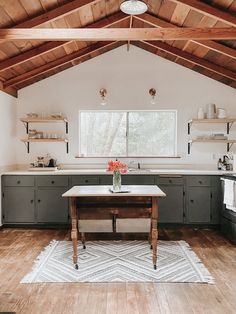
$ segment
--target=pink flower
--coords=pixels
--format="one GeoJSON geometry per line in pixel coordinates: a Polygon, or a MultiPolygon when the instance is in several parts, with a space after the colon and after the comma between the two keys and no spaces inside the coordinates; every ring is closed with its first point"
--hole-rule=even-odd
{"type": "Polygon", "coordinates": [[[122,163],[118,160],[114,161],[111,160],[108,162],[108,166],[107,171],[120,171],[122,173],[126,173],[127,171],[127,165],[124,163],[122,163]]]}

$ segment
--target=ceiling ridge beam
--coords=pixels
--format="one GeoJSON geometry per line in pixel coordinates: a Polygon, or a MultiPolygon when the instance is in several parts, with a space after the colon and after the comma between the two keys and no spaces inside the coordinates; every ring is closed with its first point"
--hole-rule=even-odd
{"type": "Polygon", "coordinates": [[[216,8],[205,3],[201,1],[193,0],[170,0],[173,2],[183,4],[188,6],[189,8],[197,11],[212,18],[214,18],[218,20],[231,26],[236,27],[236,16],[233,15],[227,12],[216,8]]]}
{"type": "Polygon", "coordinates": [[[206,28],[202,27],[198,28],[181,28],[172,27],[170,28],[82,28],[84,29],[78,28],[77,29],[71,28],[48,28],[38,29],[40,28],[32,29],[0,29],[0,42],[3,40],[29,40],[60,41],[68,41],[72,40],[81,41],[117,41],[140,40],[197,40],[220,39],[236,39],[236,28],[232,27],[216,28],[206,28]]]}
{"type": "Polygon", "coordinates": [[[166,52],[179,58],[189,62],[218,74],[219,74],[228,79],[236,81],[236,73],[228,69],[224,68],[209,61],[198,57],[182,50],[169,45],[163,42],[157,41],[141,41],[146,44],[148,44],[147,45],[166,52]]]}
{"type": "MultiPolygon", "coordinates": [[[[214,41],[210,41],[206,40],[203,41],[199,40],[190,40],[190,41],[198,44],[204,47],[208,48],[217,52],[225,55],[232,58],[236,59],[236,50],[214,41]]],[[[178,28],[178,26],[172,23],[164,21],[158,17],[152,15],[147,13],[137,16],[135,16],[135,19],[140,20],[146,23],[155,27],[159,27],[163,28],[170,27],[174,27],[178,28]]]]}
{"type": "MultiPolygon", "coordinates": [[[[10,58],[8,58],[2,61],[0,61],[0,72],[8,69],[42,55],[53,50],[70,43],[74,41],[65,42],[63,41],[55,41],[53,42],[48,42],[32,49],[26,51],[10,58]]],[[[109,27],[129,18],[129,16],[128,16],[122,12],[118,12],[118,13],[113,14],[102,19],[94,23],[88,25],[87,28],[94,27],[109,27]]]]}
{"type": "Polygon", "coordinates": [[[104,48],[117,44],[117,42],[112,41],[108,42],[100,42],[81,49],[73,53],[67,55],[38,67],[11,79],[5,81],[3,85],[4,88],[7,88],[29,80],[52,70],[59,67],[86,56],[92,53],[97,52],[104,48]]]}

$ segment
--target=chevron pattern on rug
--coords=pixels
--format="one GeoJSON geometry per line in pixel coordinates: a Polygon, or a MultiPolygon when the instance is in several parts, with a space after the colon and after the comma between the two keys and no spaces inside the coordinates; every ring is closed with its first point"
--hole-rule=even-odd
{"type": "Polygon", "coordinates": [[[79,270],[75,270],[72,260],[72,243],[69,241],[57,241],[53,240],[38,257],[32,271],[23,278],[21,283],[63,282],[182,282],[205,283],[215,283],[209,272],[189,246],[185,241],[158,241],[158,251],[157,270],[153,270],[152,259],[152,252],[147,242],[143,241],[101,241],[87,242],[85,251],[79,243],[78,247],[79,257],[78,262],[79,266],[79,270]]]}

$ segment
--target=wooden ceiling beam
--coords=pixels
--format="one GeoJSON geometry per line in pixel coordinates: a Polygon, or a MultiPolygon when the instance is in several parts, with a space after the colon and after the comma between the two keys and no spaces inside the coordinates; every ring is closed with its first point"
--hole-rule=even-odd
{"type": "Polygon", "coordinates": [[[102,0],[73,0],[58,7],[50,10],[49,11],[39,15],[31,18],[25,21],[14,26],[13,28],[32,28],[38,26],[39,26],[45,23],[54,21],[59,18],[65,17],[66,15],[70,14],[83,7],[87,5],[92,5],[97,3],[101,1],[102,0]]]}
{"type": "MultiPolygon", "coordinates": [[[[221,44],[214,41],[203,40],[205,41],[197,40],[192,40],[190,41],[210,49],[229,57],[236,59],[236,50],[232,48],[230,48],[222,44],[221,44]]],[[[135,19],[140,20],[152,26],[157,27],[166,28],[170,27],[174,27],[178,28],[179,27],[171,23],[165,21],[157,17],[151,15],[147,13],[143,13],[145,14],[135,16],[135,19]]]]}
{"type": "Polygon", "coordinates": [[[12,87],[5,88],[3,83],[4,82],[0,81],[0,90],[12,96],[17,98],[18,94],[16,89],[12,87]]]}
{"type": "Polygon", "coordinates": [[[190,62],[195,65],[199,66],[210,71],[218,74],[228,79],[236,81],[236,73],[232,71],[217,65],[206,60],[198,57],[182,50],[169,45],[163,42],[157,41],[141,41],[148,46],[164,51],[181,59],[190,62]]]}
{"type": "Polygon", "coordinates": [[[227,24],[230,26],[236,27],[236,16],[231,14],[228,12],[220,10],[201,1],[195,0],[172,0],[173,2],[182,4],[186,5],[191,9],[195,10],[205,15],[218,20],[227,24]]]}
{"type": "Polygon", "coordinates": [[[39,76],[52,70],[59,67],[72,62],[80,58],[86,57],[86,56],[96,52],[99,52],[101,49],[106,48],[110,46],[112,47],[116,45],[118,43],[114,42],[100,42],[81,49],[73,53],[67,55],[43,65],[36,68],[4,82],[3,87],[6,88],[13,86],[26,81],[30,80],[35,77],[39,76]]]}
{"type": "MultiPolygon", "coordinates": [[[[4,60],[0,62],[0,71],[3,71],[30,60],[34,58],[38,57],[44,54],[71,42],[57,41],[53,42],[48,42],[32,49],[26,51],[10,58],[4,60]]],[[[90,28],[94,27],[101,28],[109,27],[129,18],[130,17],[121,12],[118,12],[100,20],[85,27],[90,28]]]]}
{"type": "Polygon", "coordinates": [[[173,27],[171,28],[118,28],[111,28],[107,29],[95,28],[73,29],[66,28],[54,29],[4,29],[0,29],[0,42],[3,40],[28,40],[59,41],[68,41],[72,40],[81,41],[117,41],[140,40],[183,40],[197,40],[220,39],[228,40],[231,39],[236,39],[236,28],[232,27],[228,28],[177,28],[173,27]]]}

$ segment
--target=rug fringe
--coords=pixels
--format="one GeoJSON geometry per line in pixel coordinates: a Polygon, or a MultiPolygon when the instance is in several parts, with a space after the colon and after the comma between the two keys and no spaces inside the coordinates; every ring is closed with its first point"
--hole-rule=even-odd
{"type": "Polygon", "coordinates": [[[214,278],[210,273],[204,264],[197,255],[186,241],[182,240],[179,241],[179,242],[181,246],[185,247],[187,250],[189,256],[191,261],[195,262],[195,266],[196,264],[198,271],[199,269],[199,276],[202,277],[203,280],[210,284],[215,284],[215,282],[214,278]]]}
{"type": "Polygon", "coordinates": [[[58,241],[56,240],[52,240],[40,253],[37,257],[33,264],[31,272],[26,275],[20,282],[21,283],[32,283],[35,277],[40,269],[41,264],[46,262],[47,259],[46,258],[49,254],[54,248],[57,245],[58,241]]]}

